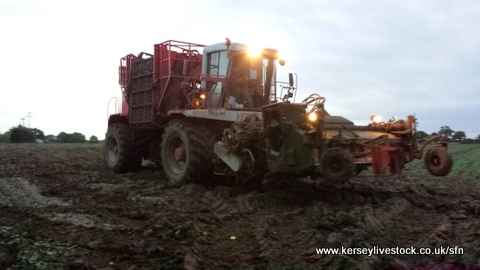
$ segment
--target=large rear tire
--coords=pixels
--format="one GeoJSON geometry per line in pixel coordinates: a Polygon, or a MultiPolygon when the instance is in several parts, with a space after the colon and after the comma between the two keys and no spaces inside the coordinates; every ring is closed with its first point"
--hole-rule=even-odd
{"type": "Polygon", "coordinates": [[[339,148],[331,148],[327,149],[322,158],[320,166],[321,166],[321,172],[326,181],[330,183],[344,183],[351,179],[355,173],[356,167],[355,161],[351,153],[345,149],[339,148]]]}
{"type": "Polygon", "coordinates": [[[162,165],[170,186],[180,186],[189,182],[200,182],[210,180],[213,176],[213,167],[212,160],[214,155],[213,148],[215,140],[211,126],[207,127],[198,122],[193,121],[189,119],[178,119],[172,121],[166,129],[162,141],[161,153],[162,165]]]}
{"type": "Polygon", "coordinates": [[[444,176],[450,173],[453,165],[453,160],[450,154],[445,147],[436,147],[431,149],[426,153],[425,160],[425,164],[428,171],[431,175],[436,176],[444,176]]]}
{"type": "Polygon", "coordinates": [[[115,172],[122,173],[138,169],[141,165],[142,160],[140,155],[136,153],[133,140],[132,132],[126,124],[120,123],[116,123],[111,125],[110,125],[107,131],[104,144],[104,155],[106,163],[109,169],[113,170],[115,172]]]}

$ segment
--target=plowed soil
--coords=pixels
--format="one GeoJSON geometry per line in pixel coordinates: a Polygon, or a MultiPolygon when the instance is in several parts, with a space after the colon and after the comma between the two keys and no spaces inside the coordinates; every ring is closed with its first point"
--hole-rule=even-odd
{"type": "Polygon", "coordinates": [[[478,174],[463,174],[456,169],[447,177],[435,178],[419,172],[423,165],[413,165],[401,175],[376,177],[365,171],[344,185],[326,185],[321,180],[301,179],[280,179],[278,185],[253,189],[226,184],[207,185],[189,184],[179,188],[168,187],[162,169],[145,168],[137,172],[118,174],[109,171],[104,164],[101,144],[0,144],[0,269],[449,269],[480,268],[480,194],[478,174]],[[431,247],[449,254],[411,255],[318,255],[317,248],[336,248],[413,248],[431,247]]]}

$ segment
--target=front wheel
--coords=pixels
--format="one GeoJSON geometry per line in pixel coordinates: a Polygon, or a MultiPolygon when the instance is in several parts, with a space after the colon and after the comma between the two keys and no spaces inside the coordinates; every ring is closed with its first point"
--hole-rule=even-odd
{"type": "Polygon", "coordinates": [[[444,176],[450,173],[453,165],[453,161],[451,156],[445,147],[436,147],[431,149],[426,153],[425,160],[425,164],[428,171],[431,175],[436,176],[444,176]]]}
{"type": "Polygon", "coordinates": [[[187,119],[179,119],[171,122],[165,131],[162,142],[161,153],[162,165],[168,180],[168,183],[172,186],[180,186],[185,183],[203,180],[213,177],[213,168],[212,161],[214,153],[213,152],[214,137],[208,127],[201,124],[201,122],[188,121],[187,119]]]}
{"type": "Polygon", "coordinates": [[[322,158],[320,166],[321,166],[321,172],[326,181],[332,183],[344,183],[351,179],[355,173],[356,166],[355,161],[351,153],[345,149],[339,148],[331,148],[327,149],[322,158]]]}

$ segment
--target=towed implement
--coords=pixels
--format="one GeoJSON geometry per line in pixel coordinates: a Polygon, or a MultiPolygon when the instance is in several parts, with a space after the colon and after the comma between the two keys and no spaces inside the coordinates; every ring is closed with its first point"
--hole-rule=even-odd
{"type": "Polygon", "coordinates": [[[277,92],[276,70],[278,65],[286,64],[275,49],[264,49],[254,55],[247,45],[232,43],[228,38],[226,42],[208,46],[171,40],[155,45],[153,54],[141,53],[136,56],[131,54],[120,59],[119,80],[123,95],[122,111],[109,117],[104,149],[107,166],[115,172],[124,172],[140,168],[143,159],[149,159],[161,164],[170,184],[176,186],[193,181],[199,182],[210,181],[215,174],[235,178],[238,182],[261,181],[265,176],[286,173],[302,176],[321,176],[329,182],[342,183],[371,166],[375,174],[400,173],[407,162],[422,158],[426,145],[430,143],[437,143],[437,147],[431,148],[425,155],[426,168],[432,175],[441,176],[448,174],[452,166],[452,160],[447,150],[447,141],[443,135],[432,136],[421,145],[416,138],[416,120],[412,115],[405,120],[393,120],[382,122],[373,117],[371,125],[359,126],[342,117],[329,115],[324,106],[325,98],[316,94],[311,95],[300,103],[291,102],[295,90],[293,76],[289,76],[288,86],[280,85],[282,90],[277,92]]]}

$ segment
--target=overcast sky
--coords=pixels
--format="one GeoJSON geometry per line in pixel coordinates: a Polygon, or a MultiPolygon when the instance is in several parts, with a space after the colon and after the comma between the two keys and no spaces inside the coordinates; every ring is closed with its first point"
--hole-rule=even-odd
{"type": "Polygon", "coordinates": [[[341,115],[359,124],[367,124],[372,114],[379,114],[386,118],[396,115],[401,118],[414,113],[420,122],[419,129],[431,134],[446,124],[456,131],[465,131],[468,137],[473,138],[480,134],[480,2],[475,0],[456,1],[376,0],[325,1],[321,0],[271,1],[245,0],[240,1],[218,0],[201,1],[187,0],[165,1],[109,1],[93,0],[73,1],[51,0],[0,0],[0,133],[7,132],[31,111],[30,125],[50,134],[81,132],[89,138],[92,134],[103,140],[107,125],[107,105],[110,97],[120,95],[117,72],[120,58],[128,53],[153,52],[153,44],[171,39],[208,45],[223,42],[227,36],[234,42],[279,49],[286,58],[286,65],[281,68],[279,79],[287,80],[289,71],[298,75],[298,101],[310,93],[317,93],[326,97],[326,108],[333,115],[341,115]]]}

